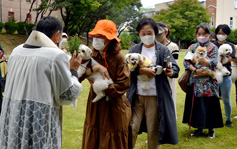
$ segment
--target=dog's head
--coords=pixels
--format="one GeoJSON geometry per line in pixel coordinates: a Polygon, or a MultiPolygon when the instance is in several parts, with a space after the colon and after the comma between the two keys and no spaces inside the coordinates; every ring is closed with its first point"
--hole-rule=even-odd
{"type": "Polygon", "coordinates": [[[228,44],[224,44],[220,46],[218,51],[219,53],[219,55],[226,56],[230,55],[232,52],[232,47],[228,44]]]}
{"type": "Polygon", "coordinates": [[[126,58],[129,64],[136,65],[140,64],[139,63],[139,61],[141,57],[141,55],[137,53],[130,53],[126,55],[126,58]]]}
{"type": "Polygon", "coordinates": [[[92,51],[89,47],[83,44],[82,43],[79,47],[78,52],[79,54],[82,58],[84,60],[90,59],[91,58],[90,54],[91,56],[92,51]]]}
{"type": "Polygon", "coordinates": [[[207,51],[206,47],[201,47],[200,45],[196,50],[196,58],[205,58],[207,55],[207,51]]]}

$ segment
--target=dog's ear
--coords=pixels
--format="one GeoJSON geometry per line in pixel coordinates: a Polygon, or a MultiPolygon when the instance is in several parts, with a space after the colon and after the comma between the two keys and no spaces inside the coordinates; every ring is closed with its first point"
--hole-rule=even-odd
{"type": "Polygon", "coordinates": [[[92,51],[89,47],[85,46],[85,50],[88,57],[90,57],[92,52],[92,51]]]}
{"type": "Polygon", "coordinates": [[[142,57],[139,53],[138,56],[138,60],[141,60],[142,57]]]}
{"type": "Polygon", "coordinates": [[[126,59],[129,60],[130,60],[131,56],[131,54],[126,54],[126,59]]]}

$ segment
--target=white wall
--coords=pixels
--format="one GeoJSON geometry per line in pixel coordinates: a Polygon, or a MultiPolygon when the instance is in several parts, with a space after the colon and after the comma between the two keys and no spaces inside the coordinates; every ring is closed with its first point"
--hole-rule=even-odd
{"type": "Polygon", "coordinates": [[[233,17],[233,29],[237,29],[237,8],[235,8],[235,1],[237,0],[217,0],[217,4],[216,15],[217,19],[216,17],[216,26],[218,26],[220,24],[226,24],[230,26],[230,17],[233,17]]]}

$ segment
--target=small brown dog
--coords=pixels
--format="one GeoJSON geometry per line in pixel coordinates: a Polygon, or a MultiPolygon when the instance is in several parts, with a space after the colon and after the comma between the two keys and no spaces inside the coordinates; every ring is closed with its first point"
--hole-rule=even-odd
{"type": "MultiPolygon", "coordinates": [[[[200,64],[207,60],[208,59],[207,56],[207,51],[206,47],[203,47],[199,46],[196,50],[196,52],[193,57],[192,60],[194,62],[196,62],[196,64],[200,64]]],[[[215,72],[209,69],[203,68],[203,70],[206,74],[207,72],[214,80],[216,77],[216,76],[215,72]]]]}

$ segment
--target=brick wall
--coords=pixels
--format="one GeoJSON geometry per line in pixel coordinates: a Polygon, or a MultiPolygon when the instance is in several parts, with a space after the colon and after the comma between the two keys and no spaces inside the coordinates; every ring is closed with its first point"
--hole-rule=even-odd
{"type": "MultiPolygon", "coordinates": [[[[216,12],[217,0],[206,0],[206,7],[208,8],[207,11],[209,14],[212,14],[210,15],[214,17],[214,27],[216,27],[216,12]]],[[[211,27],[211,22],[210,25],[211,27]]]]}
{"type": "MultiPolygon", "coordinates": [[[[26,2],[26,0],[1,0],[2,2],[2,7],[0,3],[0,11],[2,8],[2,15],[0,15],[0,21],[4,22],[4,23],[8,21],[8,13],[10,12],[14,12],[14,16],[16,20],[16,22],[25,21],[26,17],[27,14],[32,3],[26,2]]],[[[31,22],[34,23],[36,17],[36,13],[35,11],[31,11],[31,16],[32,18],[31,22]]],[[[50,15],[55,17],[57,16],[60,20],[61,16],[59,11],[55,12],[54,12],[50,15]]],[[[38,0],[34,3],[33,8],[37,8],[41,2],[41,0],[38,0]]],[[[47,12],[46,14],[48,14],[47,12]]]]}

